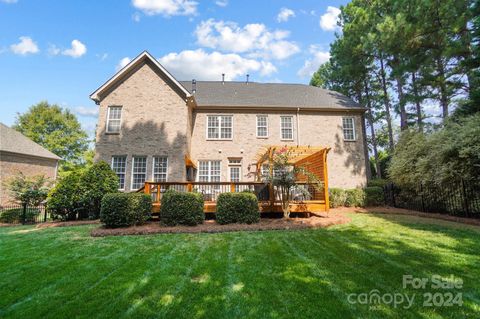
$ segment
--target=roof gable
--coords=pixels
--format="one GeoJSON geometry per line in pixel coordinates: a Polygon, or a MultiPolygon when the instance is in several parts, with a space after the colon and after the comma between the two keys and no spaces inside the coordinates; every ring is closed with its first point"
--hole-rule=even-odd
{"type": "Polygon", "coordinates": [[[187,97],[191,95],[189,91],[185,89],[180,82],[175,79],[151,54],[144,50],[143,52],[121,69],[113,76],[101,86],[90,95],[90,98],[96,102],[98,102],[102,99],[101,95],[120,81],[133,69],[142,63],[148,61],[155,67],[157,71],[161,72],[163,74],[187,97]]]}
{"type": "Polygon", "coordinates": [[[7,126],[0,122],[0,151],[32,156],[53,159],[57,160],[61,160],[61,158],[28,138],[19,132],[7,126]]]}

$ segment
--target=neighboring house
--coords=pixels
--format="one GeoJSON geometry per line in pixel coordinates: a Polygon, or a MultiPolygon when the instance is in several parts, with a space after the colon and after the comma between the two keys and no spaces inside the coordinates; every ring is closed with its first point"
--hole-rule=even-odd
{"type": "Polygon", "coordinates": [[[364,186],[367,181],[367,149],[365,137],[364,116],[365,109],[341,94],[315,87],[297,84],[213,81],[178,81],[154,58],[146,50],[89,96],[100,106],[96,140],[96,160],[108,161],[119,177],[122,190],[129,191],[141,188],[145,181],[252,181],[254,177],[246,176],[260,149],[269,145],[305,145],[331,147],[328,158],[329,187],[354,188],[364,186]]]}
{"type": "Polygon", "coordinates": [[[61,158],[46,149],[40,145],[34,142],[19,132],[1,123],[0,124],[0,205],[7,205],[12,202],[8,191],[4,185],[6,181],[20,172],[27,176],[43,175],[51,180],[55,180],[57,175],[58,162],[61,158]]]}

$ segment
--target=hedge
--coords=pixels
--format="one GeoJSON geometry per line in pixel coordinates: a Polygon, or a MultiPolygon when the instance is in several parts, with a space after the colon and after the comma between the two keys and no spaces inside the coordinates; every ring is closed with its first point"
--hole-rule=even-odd
{"type": "Polygon", "coordinates": [[[361,207],[365,206],[365,194],[363,189],[349,189],[347,190],[346,191],[346,195],[345,206],[348,207],[361,207]]]}
{"type": "Polygon", "coordinates": [[[379,206],[384,205],[384,195],[382,187],[375,186],[373,187],[367,187],[363,189],[351,189],[329,188],[329,199],[331,208],[346,206],[347,207],[356,207],[375,206],[379,206]]]}
{"type": "Polygon", "coordinates": [[[152,206],[152,199],[149,195],[142,193],[129,193],[129,202],[131,211],[130,212],[132,216],[131,217],[133,221],[134,225],[139,225],[144,224],[147,220],[151,218],[152,206]]]}
{"type": "Polygon", "coordinates": [[[384,197],[384,192],[382,187],[374,186],[376,187],[367,187],[364,189],[365,195],[365,205],[368,206],[381,206],[385,204],[384,197]]]}
{"type": "MultiPolygon", "coordinates": [[[[6,210],[0,214],[0,222],[5,223],[21,223],[23,220],[23,208],[16,208],[14,209],[10,209],[6,210]]],[[[30,223],[35,221],[35,217],[39,215],[40,211],[37,209],[27,208],[25,215],[25,222],[30,223]]]]}
{"type": "Polygon", "coordinates": [[[135,193],[114,193],[105,195],[102,199],[100,214],[100,220],[107,228],[124,227],[143,224],[150,217],[152,206],[151,197],[145,194],[135,193]]]}
{"type": "Polygon", "coordinates": [[[224,193],[220,194],[217,200],[217,207],[216,220],[219,224],[240,223],[245,223],[250,224],[259,222],[260,218],[260,213],[258,207],[258,202],[257,198],[254,194],[247,192],[242,192],[238,193],[224,193]]]}
{"type": "Polygon", "coordinates": [[[346,192],[344,189],[336,188],[330,188],[329,191],[329,197],[330,207],[333,208],[344,206],[345,206],[346,196],[346,192]]]}
{"type": "Polygon", "coordinates": [[[166,225],[170,226],[181,225],[185,225],[194,226],[203,223],[205,217],[203,211],[204,203],[202,194],[198,193],[184,192],[178,192],[174,190],[169,190],[163,194],[161,200],[160,217],[160,221],[166,225]]]}

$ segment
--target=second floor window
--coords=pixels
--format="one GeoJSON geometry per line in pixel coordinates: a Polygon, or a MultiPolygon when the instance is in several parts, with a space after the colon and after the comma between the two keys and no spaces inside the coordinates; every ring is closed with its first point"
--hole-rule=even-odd
{"type": "Polygon", "coordinates": [[[109,133],[118,133],[120,132],[121,122],[121,115],[122,107],[120,106],[109,106],[107,112],[107,117],[106,132],[109,133]]]}
{"type": "Polygon", "coordinates": [[[349,141],[355,141],[356,137],[355,138],[355,133],[354,118],[352,117],[344,117],[342,120],[343,132],[344,136],[344,140],[349,141]]]}
{"type": "Polygon", "coordinates": [[[258,115],[257,118],[257,137],[261,138],[265,138],[268,137],[268,117],[265,115],[258,115]]]}
{"type": "Polygon", "coordinates": [[[119,179],[119,189],[122,190],[125,188],[125,183],[126,163],[126,156],[113,156],[112,158],[112,162],[111,166],[112,170],[116,173],[119,179]]]}
{"type": "Polygon", "coordinates": [[[233,131],[233,118],[230,114],[229,116],[207,116],[207,139],[229,140],[232,139],[233,131]]]}
{"type": "Polygon", "coordinates": [[[293,117],[291,116],[281,116],[281,139],[284,140],[293,140],[293,117]]]}
{"type": "Polygon", "coordinates": [[[147,158],[145,157],[133,157],[132,172],[132,184],[131,189],[134,190],[138,189],[144,186],[145,180],[146,180],[147,170],[147,158]]]}
{"type": "Polygon", "coordinates": [[[166,182],[167,180],[168,164],[168,160],[166,156],[155,156],[153,159],[153,181],[156,182],[166,182]]]}

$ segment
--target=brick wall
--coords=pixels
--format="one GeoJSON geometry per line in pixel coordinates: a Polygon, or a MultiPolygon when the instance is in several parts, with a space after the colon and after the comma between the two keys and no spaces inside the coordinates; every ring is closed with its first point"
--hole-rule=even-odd
{"type": "Polygon", "coordinates": [[[104,160],[110,163],[112,155],[127,155],[125,190],[130,191],[132,164],[132,156],[147,156],[147,180],[152,180],[153,155],[168,155],[168,181],[186,181],[186,176],[184,156],[189,154],[193,161],[204,160],[221,160],[222,181],[228,180],[228,157],[242,157],[242,180],[247,181],[248,165],[254,163],[257,152],[262,146],[273,145],[297,145],[297,131],[300,145],[324,146],[333,148],[328,155],[329,183],[331,187],[351,188],[365,185],[367,177],[364,143],[364,133],[362,129],[362,113],[332,112],[310,112],[300,111],[297,128],[297,111],[271,112],[249,111],[216,111],[189,109],[186,102],[165,77],[157,72],[147,63],[139,66],[115,87],[103,96],[100,104],[99,117],[96,138],[96,160],[104,160]],[[233,114],[233,141],[206,141],[206,118],[207,114],[233,114]],[[105,129],[108,106],[122,106],[122,123],[121,133],[114,135],[105,133],[105,129]],[[294,141],[283,141],[280,137],[280,115],[292,115],[294,119],[294,141]],[[352,142],[343,141],[342,116],[352,116],[355,120],[356,140],[352,142]],[[269,138],[256,138],[256,114],[268,114],[269,130],[269,138]]]}
{"type": "Polygon", "coordinates": [[[19,172],[21,172],[27,176],[42,175],[54,181],[56,174],[56,170],[57,160],[42,158],[18,154],[4,152],[0,152],[0,205],[7,205],[12,200],[5,187],[4,182],[11,178],[19,172]]]}

